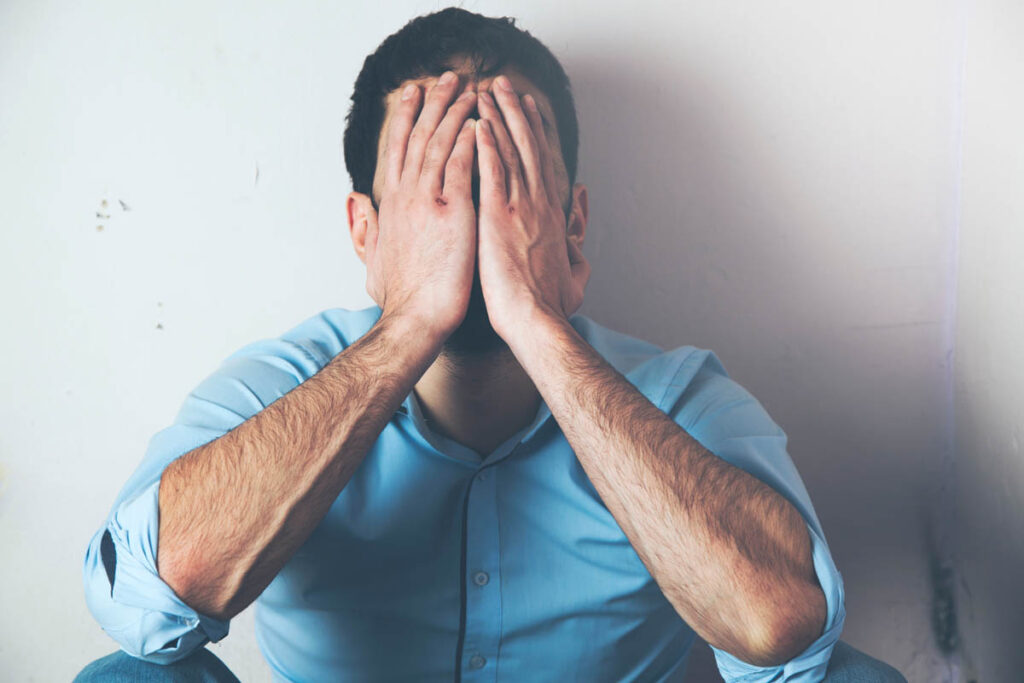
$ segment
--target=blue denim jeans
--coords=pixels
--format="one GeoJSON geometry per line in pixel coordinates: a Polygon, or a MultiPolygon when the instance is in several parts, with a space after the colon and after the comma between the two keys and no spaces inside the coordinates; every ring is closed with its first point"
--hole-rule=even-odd
{"type": "Polygon", "coordinates": [[[90,663],[76,676],[73,683],[238,683],[241,682],[218,657],[204,647],[187,657],[172,664],[165,665],[152,663],[132,656],[120,650],[90,663]]]}
{"type": "MultiPolygon", "coordinates": [[[[72,683],[240,683],[220,659],[204,647],[184,659],[169,665],[162,665],[146,662],[119,651],[90,663],[78,675],[72,683]]],[[[859,651],[840,640],[835,647],[825,679],[826,683],[906,683],[906,679],[894,668],[859,651]]]]}
{"type": "Polygon", "coordinates": [[[828,683],[907,683],[906,679],[898,670],[882,661],[875,659],[840,640],[836,644],[832,654],[824,681],[828,683]]]}

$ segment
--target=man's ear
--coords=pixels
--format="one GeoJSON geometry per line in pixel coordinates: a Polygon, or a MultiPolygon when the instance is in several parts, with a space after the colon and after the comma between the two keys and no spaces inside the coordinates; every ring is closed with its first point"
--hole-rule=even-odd
{"type": "Polygon", "coordinates": [[[346,202],[347,217],[352,241],[355,251],[362,262],[366,265],[366,257],[367,239],[376,240],[377,213],[370,196],[357,192],[352,192],[347,195],[346,202]]]}
{"type": "Polygon", "coordinates": [[[588,194],[586,186],[581,183],[576,183],[572,189],[572,204],[566,227],[566,235],[567,239],[574,242],[578,248],[582,248],[585,236],[589,213],[588,202],[588,194]]]}

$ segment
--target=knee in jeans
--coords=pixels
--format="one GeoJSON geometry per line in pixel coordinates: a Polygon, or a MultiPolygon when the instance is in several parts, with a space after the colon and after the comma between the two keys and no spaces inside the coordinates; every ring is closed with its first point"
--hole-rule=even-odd
{"type": "Polygon", "coordinates": [[[211,652],[204,647],[180,661],[169,664],[157,664],[134,657],[122,651],[116,652],[91,662],[76,676],[73,683],[238,683],[238,679],[233,675],[225,664],[211,652]]]}

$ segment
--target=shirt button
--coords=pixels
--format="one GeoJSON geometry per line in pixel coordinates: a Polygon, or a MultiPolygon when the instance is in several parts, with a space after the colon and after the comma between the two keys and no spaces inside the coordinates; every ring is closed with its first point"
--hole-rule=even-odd
{"type": "Polygon", "coordinates": [[[479,571],[474,574],[473,579],[475,584],[479,586],[485,586],[489,581],[489,576],[487,572],[479,571]]]}
{"type": "Polygon", "coordinates": [[[478,654],[472,657],[469,661],[469,664],[472,669],[480,669],[484,667],[486,663],[486,659],[478,654]]]}

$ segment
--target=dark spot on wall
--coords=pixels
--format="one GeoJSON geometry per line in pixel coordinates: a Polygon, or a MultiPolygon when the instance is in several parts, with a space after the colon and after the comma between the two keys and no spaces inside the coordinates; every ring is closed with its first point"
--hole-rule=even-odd
{"type": "Polygon", "coordinates": [[[157,323],[156,325],[156,329],[161,330],[163,330],[164,329],[162,323],[157,323]]]}
{"type": "Polygon", "coordinates": [[[955,652],[960,645],[955,596],[956,588],[956,574],[951,560],[942,553],[936,540],[934,527],[929,525],[926,534],[926,539],[932,591],[932,627],[938,649],[947,656],[955,652]]]}
{"type": "MultiPolygon", "coordinates": [[[[100,207],[95,212],[95,218],[107,221],[111,219],[113,215],[108,211],[109,202],[106,198],[100,200],[100,207]]],[[[123,199],[117,199],[122,212],[127,212],[131,210],[131,208],[123,199]]],[[[101,232],[104,228],[104,225],[97,225],[96,230],[101,232]]]]}

